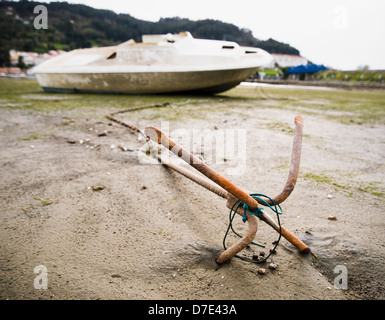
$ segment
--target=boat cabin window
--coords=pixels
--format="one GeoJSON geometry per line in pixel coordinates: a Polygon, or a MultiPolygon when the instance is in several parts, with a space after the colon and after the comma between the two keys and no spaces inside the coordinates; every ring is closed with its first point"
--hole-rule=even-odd
{"type": "Polygon", "coordinates": [[[228,45],[224,45],[223,44],[222,49],[234,49],[234,46],[228,45]]]}
{"type": "Polygon", "coordinates": [[[109,57],[108,55],[107,59],[112,59],[116,58],[116,52],[113,52],[109,57]]]}

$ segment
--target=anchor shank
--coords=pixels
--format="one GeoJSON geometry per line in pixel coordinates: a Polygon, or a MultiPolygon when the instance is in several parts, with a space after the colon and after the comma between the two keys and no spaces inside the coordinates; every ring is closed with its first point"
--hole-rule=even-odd
{"type": "Polygon", "coordinates": [[[240,200],[249,207],[250,210],[257,213],[259,205],[257,201],[248,194],[232,183],[232,182],[225,178],[205,164],[200,159],[196,157],[188,151],[184,149],[179,145],[158,129],[153,127],[145,127],[145,133],[151,140],[155,141],[164,146],[204,175],[227,191],[236,198],[240,200]]]}

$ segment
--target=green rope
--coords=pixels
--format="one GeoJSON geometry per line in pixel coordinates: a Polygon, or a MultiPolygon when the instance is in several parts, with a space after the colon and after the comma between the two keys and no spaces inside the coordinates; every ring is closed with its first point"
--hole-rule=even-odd
{"type": "MultiPolygon", "coordinates": [[[[281,215],[282,211],[281,207],[274,202],[275,201],[266,195],[254,193],[249,195],[253,198],[259,200],[265,205],[269,207],[272,211],[276,213],[278,223],[279,227],[279,236],[277,241],[275,241],[275,245],[268,255],[264,259],[260,260],[256,260],[236,255],[235,257],[240,258],[240,259],[254,263],[262,263],[266,261],[271,255],[275,250],[278,245],[281,238],[282,232],[280,220],[279,215],[281,215]],[[271,201],[272,205],[271,205],[265,200],[261,197],[267,198],[271,201]]],[[[258,208],[258,212],[254,212],[249,209],[247,205],[238,200],[234,204],[231,209],[229,215],[229,224],[224,237],[223,242],[223,246],[225,250],[227,249],[225,242],[230,229],[232,230],[234,234],[241,238],[243,237],[237,233],[234,229],[232,223],[236,213],[241,206],[244,208],[243,222],[247,222],[246,211],[253,215],[258,217],[262,215],[263,208],[261,207],[258,208]]],[[[264,248],[266,247],[253,241],[251,244],[264,248]]]]}

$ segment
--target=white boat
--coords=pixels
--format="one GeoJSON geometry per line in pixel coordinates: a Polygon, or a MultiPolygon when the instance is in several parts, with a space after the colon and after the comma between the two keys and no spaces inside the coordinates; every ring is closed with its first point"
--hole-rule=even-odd
{"type": "Polygon", "coordinates": [[[188,32],[178,34],[156,35],[142,35],[142,44],[131,40],[115,46],[80,49],[74,50],[46,61],[36,67],[35,72],[38,81],[45,92],[87,92],[141,94],[174,93],[181,92],[218,93],[234,87],[254,73],[259,68],[271,63],[273,57],[261,48],[243,47],[234,42],[214,40],[196,39],[188,32]]]}

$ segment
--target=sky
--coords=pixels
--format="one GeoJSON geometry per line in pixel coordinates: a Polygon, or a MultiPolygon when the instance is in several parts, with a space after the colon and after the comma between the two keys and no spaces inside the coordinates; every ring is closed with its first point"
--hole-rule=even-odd
{"type": "Polygon", "coordinates": [[[252,31],[254,37],[263,40],[270,38],[289,44],[299,50],[302,56],[315,63],[342,70],[355,70],[360,67],[367,66],[373,70],[380,69],[385,70],[385,0],[263,0],[192,0],[188,1],[178,0],[65,0],[70,3],[81,3],[95,8],[112,10],[117,13],[127,13],[135,18],[150,21],[157,21],[162,17],[176,17],[187,18],[191,20],[214,19],[233,24],[240,28],[246,28],[252,31]]]}

